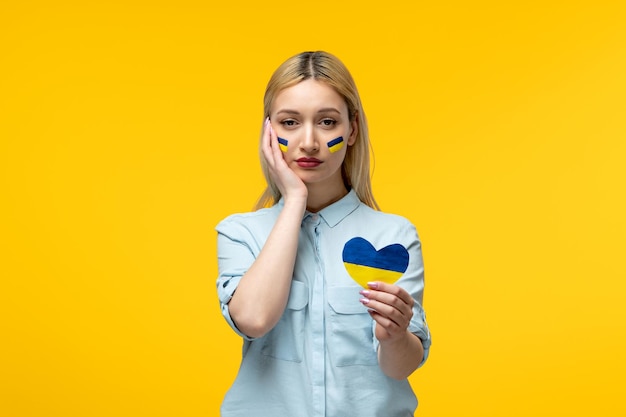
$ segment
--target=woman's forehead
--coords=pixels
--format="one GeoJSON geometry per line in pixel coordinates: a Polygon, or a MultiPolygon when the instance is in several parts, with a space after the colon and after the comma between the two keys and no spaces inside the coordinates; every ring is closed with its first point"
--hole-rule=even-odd
{"type": "Polygon", "coordinates": [[[347,112],[347,105],[343,97],[331,86],[324,82],[312,79],[308,79],[279,91],[274,99],[272,107],[272,112],[277,112],[281,111],[290,112],[298,112],[313,111],[317,112],[324,111],[335,111],[341,113],[347,112]]]}

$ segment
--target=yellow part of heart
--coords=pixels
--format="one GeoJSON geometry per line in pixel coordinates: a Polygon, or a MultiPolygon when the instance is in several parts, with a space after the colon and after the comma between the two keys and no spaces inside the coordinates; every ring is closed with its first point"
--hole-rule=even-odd
{"type": "Polygon", "coordinates": [[[388,283],[394,283],[404,274],[401,272],[393,271],[345,262],[343,263],[350,276],[360,285],[365,288],[367,288],[367,282],[382,281],[388,283]]]}

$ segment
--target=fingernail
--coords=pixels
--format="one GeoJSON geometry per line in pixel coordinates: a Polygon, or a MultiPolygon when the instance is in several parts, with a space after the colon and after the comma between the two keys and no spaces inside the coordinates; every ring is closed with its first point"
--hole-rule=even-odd
{"type": "Polygon", "coordinates": [[[366,298],[361,298],[359,301],[363,304],[365,305],[369,303],[370,300],[366,298]]]}
{"type": "Polygon", "coordinates": [[[368,282],[367,284],[370,289],[377,289],[378,287],[378,282],[368,282]]]}
{"type": "Polygon", "coordinates": [[[361,290],[359,293],[365,297],[368,297],[370,295],[370,291],[366,290],[361,290]]]}

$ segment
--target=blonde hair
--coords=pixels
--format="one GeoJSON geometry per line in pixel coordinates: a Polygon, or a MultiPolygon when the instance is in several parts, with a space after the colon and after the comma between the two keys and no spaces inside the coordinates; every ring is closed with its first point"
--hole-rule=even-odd
{"type": "MultiPolygon", "coordinates": [[[[369,139],[366,119],[356,85],[350,73],[343,63],[336,57],[326,52],[320,51],[313,52],[303,52],[290,58],[278,67],[268,82],[264,97],[264,121],[269,115],[274,99],[279,92],[298,83],[311,78],[317,81],[325,82],[344,98],[348,108],[350,122],[356,120],[358,125],[357,137],[354,145],[348,147],[342,167],[342,176],[346,186],[352,188],[363,203],[375,209],[379,209],[372,192],[370,176],[370,159],[371,145],[369,139]]],[[[267,183],[267,187],[259,199],[255,207],[257,209],[274,205],[280,200],[281,194],[277,186],[272,180],[263,153],[259,150],[262,169],[267,183]]]]}

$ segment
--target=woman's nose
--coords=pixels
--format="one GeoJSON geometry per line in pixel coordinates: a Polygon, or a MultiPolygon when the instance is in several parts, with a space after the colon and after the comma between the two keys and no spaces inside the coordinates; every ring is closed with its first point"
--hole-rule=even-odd
{"type": "Polygon", "coordinates": [[[315,152],[319,150],[319,145],[317,136],[315,131],[312,127],[308,127],[304,130],[302,139],[300,142],[300,148],[304,151],[308,153],[315,152]]]}

